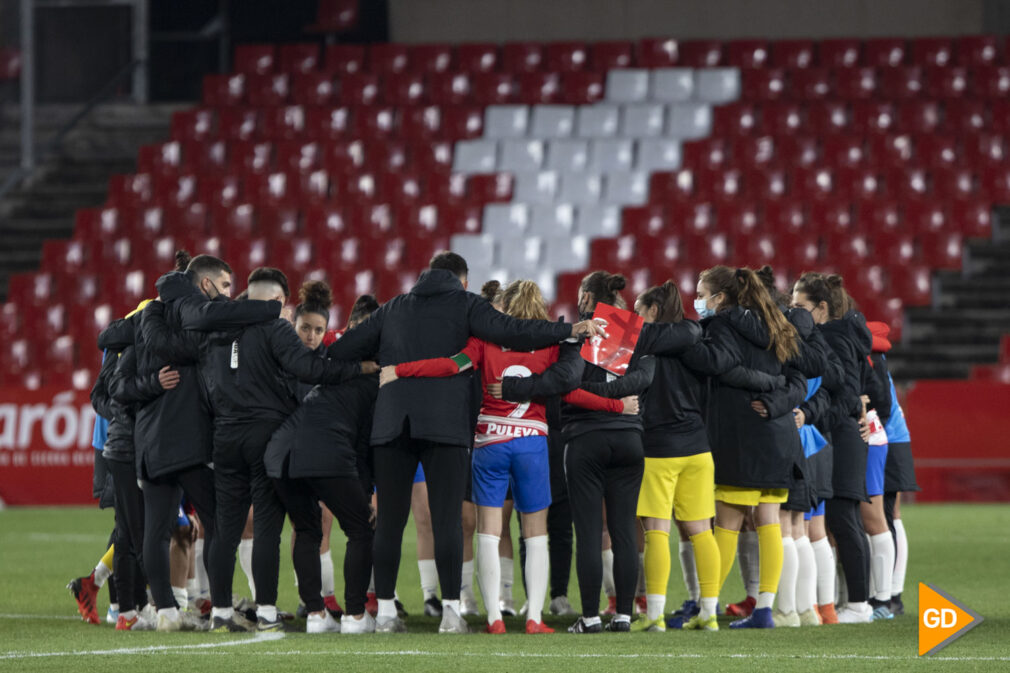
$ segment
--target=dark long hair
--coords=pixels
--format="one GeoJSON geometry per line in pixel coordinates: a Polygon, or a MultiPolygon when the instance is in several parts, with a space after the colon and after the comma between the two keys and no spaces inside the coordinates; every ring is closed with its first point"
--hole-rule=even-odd
{"type": "Polygon", "coordinates": [[[595,303],[603,303],[624,309],[627,305],[620,293],[626,286],[626,278],[622,275],[609,273],[601,270],[592,272],[583,278],[580,288],[583,292],[591,293],[593,297],[593,306],[589,307],[586,312],[591,313],[595,308],[595,303]]]}
{"type": "Polygon", "coordinates": [[[314,313],[322,316],[328,322],[331,308],[333,302],[331,289],[323,280],[305,281],[299,289],[299,303],[295,309],[294,316],[295,320],[306,313],[314,313]]]}
{"type": "Polygon", "coordinates": [[[795,284],[794,289],[805,294],[815,306],[824,301],[827,307],[829,319],[838,319],[842,317],[853,307],[853,303],[844,287],[844,281],[841,275],[835,274],[825,274],[817,272],[804,272],[795,284]]]}
{"type": "Polygon", "coordinates": [[[648,309],[658,305],[657,322],[672,323],[678,323],[684,319],[684,311],[682,297],[678,287],[671,279],[661,285],[650,287],[638,297],[638,301],[648,309]]]}

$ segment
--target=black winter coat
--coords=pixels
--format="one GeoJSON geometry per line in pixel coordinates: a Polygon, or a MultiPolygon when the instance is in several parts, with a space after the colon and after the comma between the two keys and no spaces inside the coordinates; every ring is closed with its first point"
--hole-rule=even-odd
{"type": "MultiPolygon", "coordinates": [[[[788,488],[803,477],[802,450],[792,411],[785,396],[783,404],[771,409],[767,418],[762,418],[751,408],[751,402],[758,398],[752,391],[729,385],[723,378],[716,378],[709,399],[707,426],[715,464],[715,480],[717,484],[756,489],[788,488]]],[[[695,370],[715,378],[739,366],[774,376],[785,375],[791,388],[795,389],[798,370],[785,368],[768,347],[770,342],[767,328],[757,314],[738,306],[720,312],[706,323],[706,338],[684,356],[685,362],[695,370]]]]}
{"type": "Polygon", "coordinates": [[[135,420],[136,410],[140,405],[153,401],[164,392],[157,372],[140,375],[137,370],[136,347],[128,346],[120,356],[110,380],[110,389],[114,402],[114,417],[110,422],[109,433],[104,452],[106,459],[132,463],[136,461],[135,440],[135,420]]]}
{"type": "Polygon", "coordinates": [[[154,478],[177,471],[212,462],[212,413],[198,367],[204,336],[184,331],[184,324],[210,329],[229,329],[274,319],[280,314],[280,302],[233,302],[222,299],[211,303],[193,284],[190,275],[173,271],[156,281],[161,301],[151,302],[145,309],[136,341],[139,376],[157,373],[163,366],[170,365],[181,373],[178,387],[139,407],[136,419],[136,438],[138,474],[145,478],[154,478]],[[150,320],[151,315],[161,319],[150,320]]]}
{"type": "MultiPolygon", "coordinates": [[[[393,298],[360,325],[348,331],[329,348],[331,359],[360,360],[377,353],[381,365],[393,365],[424,359],[453,356],[464,348],[470,336],[517,350],[534,350],[564,341],[571,336],[571,324],[532,320],[517,320],[495,310],[486,300],[465,290],[457,277],[447,270],[426,270],[409,293],[393,298]]],[[[388,444],[401,435],[408,423],[411,437],[446,445],[470,447],[473,441],[472,372],[441,378],[402,378],[382,388],[378,394],[371,436],[372,445],[388,444]]]]}

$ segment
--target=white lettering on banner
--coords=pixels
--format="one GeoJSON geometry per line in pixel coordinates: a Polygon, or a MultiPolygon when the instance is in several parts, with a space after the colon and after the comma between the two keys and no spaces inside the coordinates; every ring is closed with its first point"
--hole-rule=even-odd
{"type": "Polygon", "coordinates": [[[42,427],[43,439],[48,446],[57,450],[65,450],[73,446],[77,438],[79,414],[75,408],[68,404],[73,401],[73,393],[64,393],[54,397],[53,405],[44,413],[42,427]]]}
{"type": "Polygon", "coordinates": [[[33,427],[36,421],[41,419],[44,415],[46,410],[46,406],[41,404],[29,405],[21,407],[17,447],[19,449],[26,448],[31,442],[33,427]]]}
{"type": "Polygon", "coordinates": [[[17,420],[17,406],[12,404],[4,404],[0,406],[0,449],[7,448],[14,449],[15,443],[17,420]]]}
{"type": "Polygon", "coordinates": [[[90,448],[96,414],[89,404],[75,405],[74,392],[67,391],[55,395],[50,404],[39,403],[29,404],[0,404],[0,449],[25,450],[39,444],[50,450],[63,451],[75,448],[82,451],[90,448]],[[37,440],[41,434],[41,443],[37,440]]]}

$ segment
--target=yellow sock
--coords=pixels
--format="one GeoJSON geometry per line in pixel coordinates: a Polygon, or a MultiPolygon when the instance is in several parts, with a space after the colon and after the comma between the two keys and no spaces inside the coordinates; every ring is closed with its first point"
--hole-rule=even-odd
{"type": "Polygon", "coordinates": [[[694,552],[701,598],[717,598],[719,594],[721,574],[721,552],[711,529],[690,537],[694,552]]]}
{"type": "Polygon", "coordinates": [[[114,549],[114,545],[110,545],[107,551],[103,556],[100,561],[104,565],[111,570],[113,567],[114,549]]]}
{"type": "Polygon", "coordinates": [[[669,533],[661,530],[646,530],[645,535],[644,568],[647,594],[666,596],[669,576],[671,568],[671,556],[669,542],[669,533]]]}
{"type": "Polygon", "coordinates": [[[736,556],[739,531],[732,531],[716,526],[714,530],[714,536],[720,555],[720,572],[716,595],[720,594],[723,585],[730,573],[736,556]]]}
{"type": "Polygon", "coordinates": [[[780,524],[776,523],[757,527],[760,559],[759,592],[775,593],[778,587],[783,565],[783,549],[780,524]]]}

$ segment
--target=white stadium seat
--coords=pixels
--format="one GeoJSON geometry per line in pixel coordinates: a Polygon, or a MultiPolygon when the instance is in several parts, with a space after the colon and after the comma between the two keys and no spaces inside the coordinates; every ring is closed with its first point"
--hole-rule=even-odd
{"type": "Polygon", "coordinates": [[[513,197],[514,201],[521,203],[536,204],[550,204],[554,202],[558,188],[558,173],[551,171],[517,173],[516,176],[513,197]]]}
{"type": "Polygon", "coordinates": [[[649,96],[649,71],[644,69],[612,69],[607,74],[605,100],[623,103],[645,102],[649,96]]]}
{"type": "Polygon", "coordinates": [[[523,237],[528,226],[529,216],[527,205],[520,203],[490,203],[485,205],[483,214],[482,227],[483,233],[499,237],[523,237]]]}
{"type": "Polygon", "coordinates": [[[529,135],[538,138],[560,138],[572,136],[575,126],[575,110],[574,106],[554,105],[533,105],[529,135]]]}
{"type": "Polygon", "coordinates": [[[634,160],[634,141],[624,138],[617,139],[601,139],[593,140],[590,145],[588,170],[601,172],[625,171],[631,170],[634,160]]]}
{"type": "Polygon", "coordinates": [[[538,140],[526,139],[506,139],[499,142],[499,148],[497,170],[514,172],[529,171],[535,171],[540,169],[544,160],[544,143],[538,140]]]}
{"type": "Polygon", "coordinates": [[[529,117],[529,110],[527,106],[505,105],[493,105],[488,107],[485,113],[485,138],[514,138],[527,136],[529,117]]]}
{"type": "Polygon", "coordinates": [[[685,102],[691,100],[694,93],[694,71],[689,68],[660,68],[650,71],[650,96],[652,100],[662,102],[685,102]]]}
{"type": "Polygon", "coordinates": [[[721,104],[734,101],[739,98],[741,85],[739,69],[734,68],[713,68],[709,69],[699,69],[695,71],[695,99],[704,102],[715,104],[721,104]]]}
{"type": "Polygon", "coordinates": [[[453,159],[453,171],[465,173],[491,173],[495,171],[497,151],[497,144],[493,141],[476,139],[478,140],[457,141],[453,159]]]}
{"type": "Polygon", "coordinates": [[[546,157],[544,167],[549,170],[554,170],[564,172],[577,172],[586,170],[588,164],[589,144],[587,140],[577,139],[556,139],[549,141],[546,145],[546,157]]]}
{"type": "Polygon", "coordinates": [[[633,138],[654,137],[662,135],[664,127],[664,105],[656,103],[646,103],[644,104],[631,104],[622,106],[621,128],[621,135],[633,138]]]}
{"type": "Polygon", "coordinates": [[[618,133],[620,120],[620,109],[618,105],[597,104],[593,105],[578,106],[576,117],[576,133],[579,137],[588,138],[613,137],[618,133]]]}

